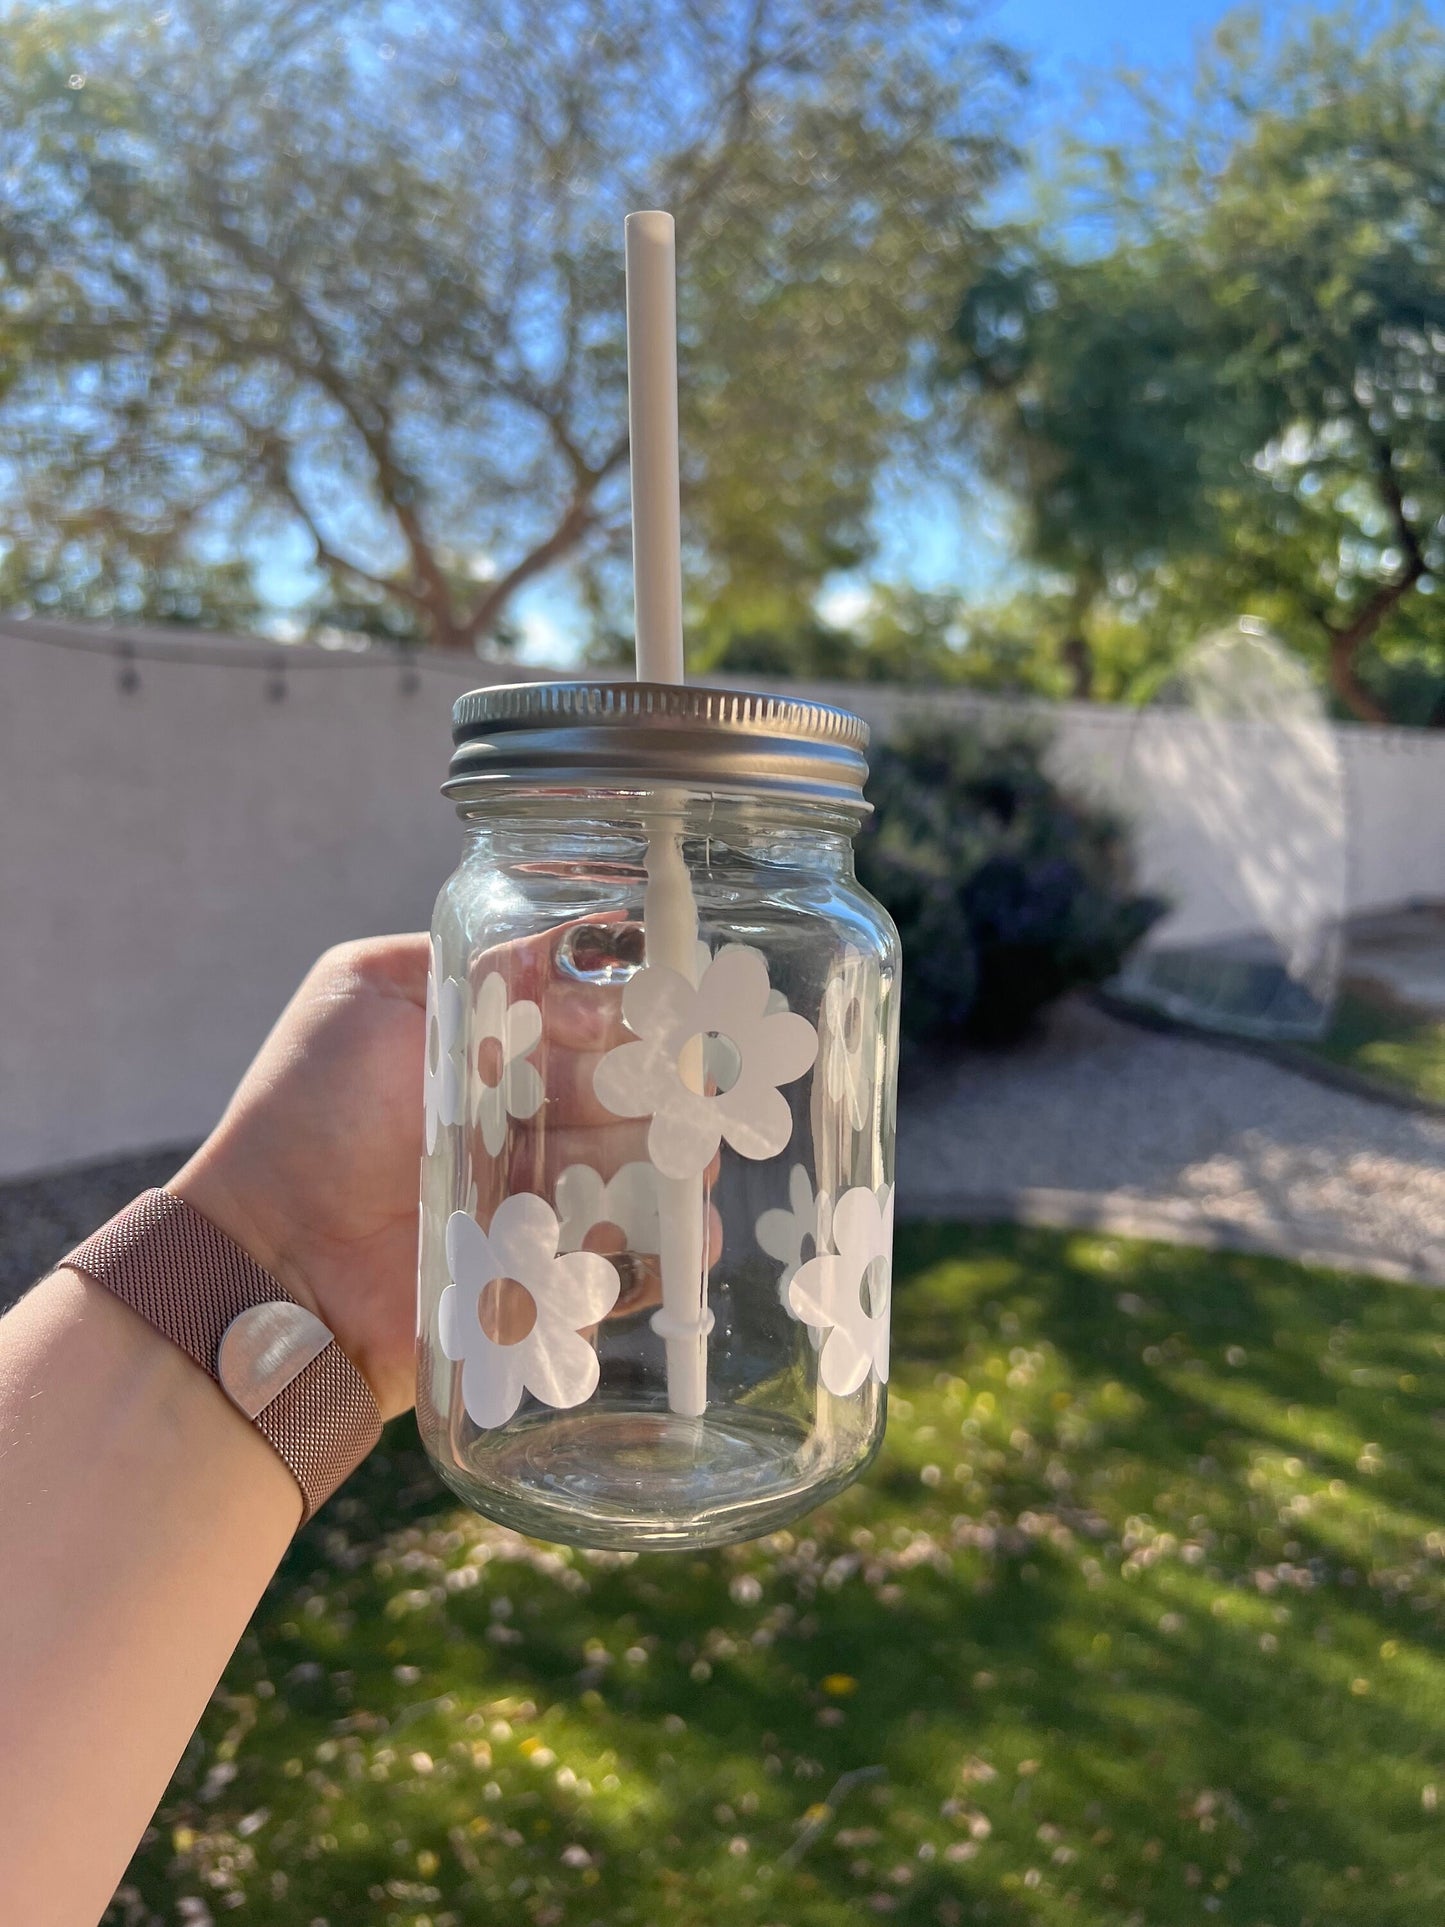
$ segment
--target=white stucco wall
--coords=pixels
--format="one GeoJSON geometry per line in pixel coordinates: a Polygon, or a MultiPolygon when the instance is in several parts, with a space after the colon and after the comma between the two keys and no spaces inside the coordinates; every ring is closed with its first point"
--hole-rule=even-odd
{"type": "MultiPolygon", "coordinates": [[[[372,932],[422,927],[460,846],[456,817],[437,792],[449,749],[448,706],[463,689],[516,672],[434,656],[420,664],[410,693],[392,660],[212,639],[134,635],[166,659],[137,661],[138,688],[122,691],[111,632],[0,619],[0,1175],[200,1136],[308,963],[329,943],[372,932]]],[[[1341,730],[1353,802],[1352,901],[1363,906],[1445,894],[1445,739],[1388,731],[1341,730]]],[[[1130,712],[1067,706],[1050,712],[1060,769],[1122,772],[1136,719],[1130,712]]],[[[950,694],[918,696],[853,686],[828,692],[884,727],[901,712],[968,715],[993,707],[950,694]]],[[[1137,794],[1128,804],[1147,817],[1149,797],[1137,794]]]]}
{"type": "Polygon", "coordinates": [[[448,708],[455,695],[480,680],[477,663],[427,667],[409,695],[394,664],[327,653],[231,646],[226,663],[138,662],[139,688],[122,694],[115,659],[59,648],[27,623],[0,628],[0,1173],[12,1173],[202,1135],[308,963],[328,944],[370,932],[422,927],[459,844],[456,817],[436,791],[449,752],[448,708]],[[270,694],[276,660],[284,660],[284,700],[270,694]]]}

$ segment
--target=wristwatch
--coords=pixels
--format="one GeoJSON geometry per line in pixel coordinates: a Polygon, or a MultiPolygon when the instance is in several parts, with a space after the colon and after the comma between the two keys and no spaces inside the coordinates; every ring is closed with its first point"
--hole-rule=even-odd
{"type": "Polygon", "coordinates": [[[206,1217],[169,1191],[147,1191],[62,1260],[120,1298],[210,1375],[232,1403],[255,1425],[291,1470],[303,1495],[305,1522],[377,1443],[382,1423],[371,1389],[324,1322],[290,1296],[277,1281],[206,1217]]]}

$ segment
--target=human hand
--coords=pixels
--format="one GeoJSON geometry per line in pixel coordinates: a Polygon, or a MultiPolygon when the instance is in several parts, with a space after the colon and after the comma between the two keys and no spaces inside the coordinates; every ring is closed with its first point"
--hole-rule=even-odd
{"type": "MultiPolygon", "coordinates": [[[[370,1384],[385,1418],[409,1408],[414,1396],[415,1292],[429,940],[421,933],[362,940],[328,951],[309,972],[243,1079],[218,1126],[168,1187],[220,1227],[325,1323],[370,1384]]],[[[586,1165],[608,1180],[624,1163],[645,1158],[646,1120],[616,1119],[596,1099],[591,1076],[602,1053],[629,1037],[621,1016],[621,983],[584,982],[558,962],[564,946],[576,954],[576,926],[566,926],[489,953],[485,968],[503,967],[513,997],[532,997],[540,1006],[546,1100],[535,1117],[511,1123],[505,1162],[472,1154],[489,1192],[476,1207],[484,1224],[506,1193],[531,1189],[552,1198],[560,1174],[571,1164],[586,1165]]],[[[633,1314],[661,1300],[655,1258],[623,1266],[623,1289],[611,1317],[633,1314]]],[[[597,1225],[585,1247],[616,1258],[625,1241],[615,1226],[597,1225]]],[[[483,1054],[468,1064],[469,1076],[493,1083],[501,1073],[483,1054]]],[[[721,1237],[715,1213],[709,1213],[713,1257],[721,1237]]]]}
{"type": "MultiPolygon", "coordinates": [[[[607,1257],[616,1269],[620,1288],[605,1322],[627,1319],[662,1303],[656,1176],[649,1154],[649,1117],[618,1115],[597,1096],[594,1077],[607,1052],[633,1039],[622,1014],[625,983],[646,954],[643,925],[613,913],[560,925],[546,934],[496,947],[473,958],[473,982],[483,986],[494,971],[503,978],[510,1014],[537,1008],[529,1034],[540,1032],[538,1043],[523,1054],[542,1075],[547,1100],[532,1116],[511,1116],[502,1155],[489,1156],[475,1122],[464,1131],[471,1184],[470,1214],[485,1228],[505,1199],[530,1192],[556,1208],[564,1251],[576,1249],[607,1257]],[[615,1208],[618,1222],[601,1214],[615,1208]]],[[[530,1293],[516,1280],[496,1279],[482,1294],[478,1312],[487,1337],[504,1347],[530,1332],[536,1311],[530,1293]]],[[[467,1064],[475,1088],[498,1085],[505,1072],[497,1041],[473,1038],[467,1064]]],[[[722,1220],[707,1194],[720,1166],[716,1155],[704,1174],[708,1266],[716,1265],[722,1250],[722,1220]]]]}
{"type": "Polygon", "coordinates": [[[422,1126],[421,1094],[429,941],[419,933],[362,940],[326,951],[307,975],[246,1073],[215,1130],[167,1187],[220,1227],[328,1326],[370,1385],[385,1418],[409,1408],[414,1392],[415,1271],[422,1126]]]}

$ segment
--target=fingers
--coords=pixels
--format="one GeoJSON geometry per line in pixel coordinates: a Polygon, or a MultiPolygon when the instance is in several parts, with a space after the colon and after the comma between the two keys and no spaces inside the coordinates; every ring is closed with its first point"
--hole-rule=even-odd
{"type": "Polygon", "coordinates": [[[511,1190],[533,1189],[551,1197],[562,1171],[575,1164],[592,1168],[606,1182],[628,1163],[647,1160],[648,1119],[620,1121],[612,1117],[606,1125],[590,1127],[556,1126],[515,1132],[508,1149],[507,1176],[511,1190]]]}
{"type": "MultiPolygon", "coordinates": [[[[490,1190],[505,1185],[504,1193],[530,1190],[551,1197],[561,1173],[573,1164],[587,1165],[607,1182],[627,1163],[648,1161],[648,1118],[621,1119],[598,1099],[593,1079],[605,1053],[635,1038],[622,1019],[624,981],[643,960],[642,925],[613,912],[571,922],[485,951],[473,964],[474,980],[498,969],[506,977],[509,999],[529,998],[540,1006],[542,1033],[539,1047],[527,1056],[542,1076],[547,1098],[532,1118],[509,1120],[507,1145],[499,1161],[486,1156],[479,1141],[472,1142],[473,1169],[491,1172],[490,1190]]],[[[710,1235],[720,1250],[721,1231],[714,1211],[710,1235]]],[[[710,1184],[719,1166],[716,1157],[703,1177],[710,1184]]]]}
{"type": "Polygon", "coordinates": [[[619,1115],[607,1107],[596,1094],[594,1083],[595,1071],[607,1052],[563,1050],[554,1048],[547,1050],[543,1072],[547,1090],[547,1108],[557,1123],[573,1129],[619,1128],[619,1115]]]}
{"type": "MultiPolygon", "coordinates": [[[[625,963],[631,956],[628,939],[633,925],[576,922],[484,952],[473,967],[473,983],[484,982],[494,971],[505,979],[507,999],[514,1009],[523,998],[539,1005],[542,1036],[523,1056],[540,1074],[547,1094],[544,1109],[530,1125],[533,1130],[616,1127],[619,1119],[596,1098],[593,1080],[597,1065],[608,1051],[633,1038],[622,1018],[623,981],[580,981],[573,970],[602,961],[596,946],[609,945],[607,954],[625,963]]],[[[494,1087],[502,1071],[496,1043],[490,1043],[491,1059],[474,1058],[473,1069],[494,1087]]],[[[520,1119],[513,1130],[529,1128],[520,1119]]]]}
{"type": "MultiPolygon", "coordinates": [[[[584,1248],[608,1257],[616,1264],[620,1283],[619,1296],[606,1316],[608,1322],[659,1307],[663,1300],[660,1262],[657,1255],[627,1252],[622,1247],[621,1236],[615,1226],[597,1226],[585,1242],[584,1248]]],[[[708,1205],[708,1269],[715,1267],[722,1255],[722,1222],[716,1207],[708,1205]]],[[[599,1327],[591,1327],[583,1334],[595,1343],[599,1327]]]]}
{"type": "MultiPolygon", "coordinates": [[[[520,1130],[515,1127],[509,1144],[505,1169],[511,1190],[541,1190],[550,1196],[560,1174],[572,1164],[590,1166],[606,1182],[625,1165],[634,1162],[650,1163],[648,1144],[650,1119],[610,1120],[606,1125],[590,1127],[547,1125],[539,1118],[520,1130]]],[[[719,1150],[700,1178],[707,1187],[716,1181],[722,1158],[719,1150]]],[[[473,1153],[474,1161],[483,1154],[478,1144],[473,1153]]]]}
{"type": "Polygon", "coordinates": [[[356,986],[372,994],[396,996],[425,1008],[431,942],[426,932],[410,932],[367,938],[334,946],[323,954],[313,966],[303,989],[326,994],[356,986]]]}
{"type": "Polygon", "coordinates": [[[582,984],[554,972],[545,987],[541,1000],[544,1033],[557,1048],[598,1055],[632,1037],[622,1018],[622,984],[582,984]]]}
{"type": "Polygon", "coordinates": [[[628,1038],[620,1010],[625,979],[642,960],[641,927],[625,921],[618,912],[569,922],[554,929],[485,950],[472,962],[473,983],[480,983],[493,969],[504,975],[511,1000],[525,998],[539,1003],[544,1034],[555,1048],[601,1052],[628,1038]]]}

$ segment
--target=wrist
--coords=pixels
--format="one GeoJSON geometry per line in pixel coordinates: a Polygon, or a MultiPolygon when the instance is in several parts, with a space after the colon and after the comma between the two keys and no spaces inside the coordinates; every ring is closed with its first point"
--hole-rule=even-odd
{"type": "MultiPolygon", "coordinates": [[[[349,1225],[326,1224],[319,1200],[290,1197],[290,1188],[272,1161],[258,1160],[253,1146],[222,1123],[165,1187],[199,1212],[274,1277],[291,1297],[322,1321],[367,1384],[384,1417],[391,1417],[411,1404],[413,1311],[410,1292],[406,1301],[406,1347],[401,1357],[392,1343],[377,1343],[374,1316],[356,1286],[365,1244],[349,1234],[349,1225]]],[[[405,1225],[410,1238],[410,1265],[415,1263],[415,1208],[405,1225]]]]}
{"type": "MultiPolygon", "coordinates": [[[[118,1297],[212,1380],[287,1466],[302,1494],[308,1519],[374,1445],[382,1425],[372,1390],[313,1307],[301,1301],[233,1235],[179,1190],[147,1191],[74,1251],[63,1262],[118,1297]]],[[[215,1203],[214,1194],[192,1184],[189,1189],[215,1203]]]]}
{"type": "Polygon", "coordinates": [[[291,1237],[233,1167],[223,1148],[208,1138],[164,1188],[198,1212],[275,1279],[295,1301],[330,1326],[295,1238],[291,1237]]]}
{"type": "Polygon", "coordinates": [[[74,1333],[67,1341],[90,1390],[89,1403],[101,1414],[108,1458],[138,1478],[142,1457],[146,1463],[144,1487],[153,1499],[164,1492],[168,1506],[188,1497],[228,1511],[244,1489],[246,1516],[284,1520],[288,1536],[304,1516],[304,1499],[286,1465],[225,1394],[184,1352],[144,1317],[85,1271],[66,1265],[45,1282],[54,1330],[74,1333]]]}

